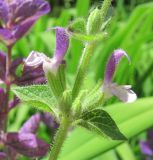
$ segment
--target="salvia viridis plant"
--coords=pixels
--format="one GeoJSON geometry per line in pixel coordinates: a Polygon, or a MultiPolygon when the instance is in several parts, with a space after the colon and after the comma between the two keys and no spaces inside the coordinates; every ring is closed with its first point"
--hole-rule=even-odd
{"type": "Polygon", "coordinates": [[[111,4],[111,0],[104,0],[101,7],[93,10],[86,21],[80,17],[72,22],[65,28],[58,26],[50,27],[48,32],[55,31],[56,33],[56,47],[53,57],[48,57],[43,53],[36,51],[32,51],[26,59],[18,59],[12,60],[12,50],[14,45],[32,26],[39,18],[41,16],[49,12],[50,10],[49,4],[43,0],[13,0],[9,1],[5,0],[0,0],[0,39],[6,46],[9,52],[7,53],[0,52],[0,79],[4,87],[0,89],[0,143],[2,146],[2,150],[0,153],[0,158],[16,159],[20,155],[24,155],[28,157],[43,157],[50,151],[48,160],[57,160],[61,151],[63,144],[67,137],[74,127],[81,126],[94,133],[115,140],[126,140],[126,138],[120,131],[114,120],[111,117],[104,109],[103,105],[110,97],[115,96],[125,103],[130,103],[135,101],[137,97],[135,93],[131,89],[131,85],[119,85],[113,82],[113,76],[122,57],[126,57],[130,61],[128,54],[123,49],[114,49],[114,51],[107,62],[103,81],[98,81],[96,85],[91,89],[85,88],[83,83],[89,67],[91,59],[95,49],[107,35],[105,29],[107,26],[108,20],[106,20],[107,13],[111,4]],[[7,121],[9,111],[17,105],[20,101],[20,100],[42,111],[32,116],[29,120],[25,122],[19,131],[13,133],[7,132],[7,121]],[[63,59],[67,52],[71,37],[79,40],[84,44],[84,48],[82,54],[74,80],[73,86],[68,84],[66,74],[66,66],[67,62],[63,59]],[[38,138],[36,134],[39,124],[42,120],[46,125],[55,129],[55,135],[51,145],[38,138]],[[24,64],[23,72],[20,77],[16,75],[16,69],[20,64],[24,64]],[[10,89],[15,93],[13,100],[10,100],[10,89]],[[12,84],[18,85],[13,87],[12,84]]]}

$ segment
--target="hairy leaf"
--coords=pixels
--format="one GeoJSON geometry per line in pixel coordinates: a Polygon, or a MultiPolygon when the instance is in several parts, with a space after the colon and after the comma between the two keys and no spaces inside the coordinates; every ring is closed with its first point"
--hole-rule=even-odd
{"type": "Polygon", "coordinates": [[[12,87],[12,90],[22,101],[27,103],[38,109],[43,111],[52,112],[54,109],[53,105],[54,101],[54,100],[49,89],[47,85],[30,85],[32,86],[18,87],[12,87]]]}
{"type": "Polygon", "coordinates": [[[125,137],[120,131],[115,122],[107,112],[99,108],[84,112],[81,117],[82,121],[81,120],[80,125],[90,130],[91,131],[95,132],[103,136],[105,135],[115,140],[123,140],[127,139],[125,137]]]}

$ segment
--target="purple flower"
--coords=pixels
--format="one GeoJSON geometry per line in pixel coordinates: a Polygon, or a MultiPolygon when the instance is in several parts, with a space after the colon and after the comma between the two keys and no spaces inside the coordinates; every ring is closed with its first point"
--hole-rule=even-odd
{"type": "Polygon", "coordinates": [[[23,155],[30,157],[40,157],[45,156],[49,148],[49,144],[48,144],[42,140],[36,137],[37,136],[31,133],[7,133],[5,136],[4,141],[7,146],[12,148],[17,152],[23,155]]]}
{"type": "Polygon", "coordinates": [[[0,160],[4,160],[7,156],[6,157],[6,153],[2,152],[0,152],[0,160]]]}
{"type": "Polygon", "coordinates": [[[69,37],[66,30],[64,28],[60,27],[56,27],[56,49],[53,58],[48,58],[45,54],[33,51],[30,54],[25,61],[26,65],[36,67],[42,64],[43,64],[43,68],[45,72],[52,71],[50,72],[56,73],[60,64],[61,64],[66,53],[69,46],[69,37]]]}
{"type": "Polygon", "coordinates": [[[59,126],[59,125],[55,120],[53,116],[50,115],[52,114],[45,112],[47,113],[42,113],[41,116],[41,118],[45,125],[46,123],[47,127],[48,127],[52,130],[53,134],[57,129],[59,126]]]}
{"type": "MultiPolygon", "coordinates": [[[[24,64],[22,63],[24,62],[22,58],[18,58],[14,60],[13,60],[11,65],[10,68],[11,80],[11,84],[16,84],[21,86],[22,85],[37,84],[41,84],[46,82],[46,81],[42,67],[43,66],[41,66],[34,68],[28,66],[24,66],[23,71],[21,74],[22,75],[17,75],[16,71],[19,66],[24,64]]],[[[0,79],[4,84],[5,80],[5,76],[6,68],[5,70],[6,60],[6,54],[2,52],[0,52],[0,79]]]]}
{"type": "Polygon", "coordinates": [[[148,137],[147,141],[141,141],[140,144],[141,152],[145,155],[149,156],[153,156],[153,130],[149,130],[148,133],[148,137]]]}
{"type": "Polygon", "coordinates": [[[130,103],[135,101],[137,98],[136,94],[131,90],[131,86],[129,85],[120,85],[120,86],[115,83],[112,82],[112,79],[115,72],[117,66],[123,56],[126,56],[126,59],[127,57],[129,61],[129,58],[125,51],[118,49],[117,51],[116,49],[109,59],[108,63],[107,64],[104,78],[104,82],[102,88],[102,92],[104,93],[104,97],[107,98],[111,98],[109,97],[115,96],[119,98],[122,101],[126,103],[130,103]]]}
{"type": "Polygon", "coordinates": [[[39,17],[43,15],[48,13],[50,10],[50,8],[49,3],[43,0],[13,0],[9,1],[5,0],[0,0],[0,19],[1,23],[0,28],[0,39],[8,45],[12,45],[26,33],[36,21],[39,17]]]}
{"type": "Polygon", "coordinates": [[[38,129],[41,119],[41,115],[38,113],[34,115],[29,119],[29,120],[25,122],[19,132],[22,133],[36,133],[38,129]]]}

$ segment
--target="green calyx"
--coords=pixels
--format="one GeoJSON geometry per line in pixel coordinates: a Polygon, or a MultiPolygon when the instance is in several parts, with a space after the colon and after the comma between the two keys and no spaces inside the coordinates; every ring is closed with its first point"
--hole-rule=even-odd
{"type": "Polygon", "coordinates": [[[72,32],[73,33],[84,33],[82,34],[86,33],[86,26],[85,28],[86,24],[86,23],[84,19],[83,18],[79,18],[77,19],[71,23],[70,24],[68,27],[68,31],[72,32]]]}
{"type": "Polygon", "coordinates": [[[59,101],[59,105],[58,103],[60,111],[66,116],[68,116],[70,114],[70,110],[72,105],[72,94],[71,90],[68,90],[64,91],[62,96],[61,97],[59,101]]]}
{"type": "Polygon", "coordinates": [[[57,102],[60,98],[62,94],[66,89],[66,85],[65,74],[65,65],[63,64],[61,64],[58,69],[56,73],[52,73],[51,71],[46,72],[45,75],[47,79],[49,87],[52,93],[55,97],[57,100],[57,102]]]}

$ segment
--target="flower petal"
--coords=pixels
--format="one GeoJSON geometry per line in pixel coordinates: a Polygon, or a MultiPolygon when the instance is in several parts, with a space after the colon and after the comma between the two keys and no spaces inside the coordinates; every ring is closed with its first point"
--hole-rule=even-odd
{"type": "Polygon", "coordinates": [[[117,51],[116,49],[109,59],[107,64],[105,72],[104,83],[110,83],[112,79],[116,69],[117,64],[118,64],[123,56],[126,56],[128,60],[130,60],[128,56],[124,50],[118,49],[117,51]]]}
{"type": "Polygon", "coordinates": [[[153,144],[152,144],[149,142],[141,141],[140,143],[140,147],[143,154],[151,156],[153,156],[153,144]]]}
{"type": "Polygon", "coordinates": [[[37,51],[32,51],[29,55],[25,61],[25,63],[27,66],[36,67],[42,64],[44,61],[46,57],[43,53],[35,52],[37,51]]]}
{"type": "Polygon", "coordinates": [[[61,63],[64,57],[64,56],[66,53],[68,49],[69,45],[69,36],[66,31],[67,30],[61,27],[56,27],[56,48],[54,56],[55,57],[57,58],[55,59],[61,63]]]}
{"type": "Polygon", "coordinates": [[[117,97],[122,101],[126,103],[130,103],[134,102],[137,98],[136,94],[129,88],[129,85],[127,89],[127,86],[119,86],[115,84],[111,84],[109,87],[110,93],[115,96],[117,97]]]}
{"type": "Polygon", "coordinates": [[[6,28],[2,28],[1,30],[0,28],[0,40],[6,44],[9,45],[13,44],[16,40],[14,36],[12,34],[11,30],[10,30],[6,28]]]}
{"type": "Polygon", "coordinates": [[[36,133],[38,129],[40,123],[41,117],[42,116],[38,113],[34,115],[30,118],[30,119],[25,122],[19,132],[22,133],[36,133]]]}
{"type": "Polygon", "coordinates": [[[7,23],[8,19],[9,9],[7,4],[4,0],[0,0],[0,19],[6,23],[7,23]]]}
{"type": "Polygon", "coordinates": [[[21,86],[23,85],[38,84],[42,84],[46,83],[46,78],[45,80],[44,72],[42,68],[42,65],[39,66],[35,68],[34,67],[24,66],[24,67],[23,71],[22,76],[19,77],[15,79],[14,83],[21,86]]]}
{"type": "Polygon", "coordinates": [[[12,28],[12,33],[15,40],[16,41],[24,36],[32,26],[35,22],[37,20],[35,19],[28,19],[30,20],[25,20],[25,21],[17,25],[12,28]]]}
{"type": "Polygon", "coordinates": [[[56,27],[54,28],[49,28],[51,29],[55,29],[56,31],[56,47],[54,55],[54,57],[48,61],[44,61],[43,68],[45,72],[51,71],[52,72],[55,74],[57,71],[60,64],[62,64],[63,60],[64,57],[68,49],[69,45],[69,36],[65,28],[60,27],[56,27]]]}
{"type": "Polygon", "coordinates": [[[35,20],[41,16],[48,13],[50,10],[50,6],[48,2],[43,0],[23,0],[25,1],[21,0],[23,1],[16,1],[16,3],[11,6],[13,7],[11,7],[14,11],[13,10],[14,14],[12,18],[13,23],[19,23],[24,20],[32,17],[36,19],[35,20]]]}
{"type": "Polygon", "coordinates": [[[11,147],[19,153],[29,157],[40,157],[45,156],[49,148],[49,144],[48,144],[42,140],[37,138],[34,134],[28,133],[24,134],[26,133],[8,133],[7,135],[6,133],[5,144],[8,145],[10,147],[11,147]]]}

